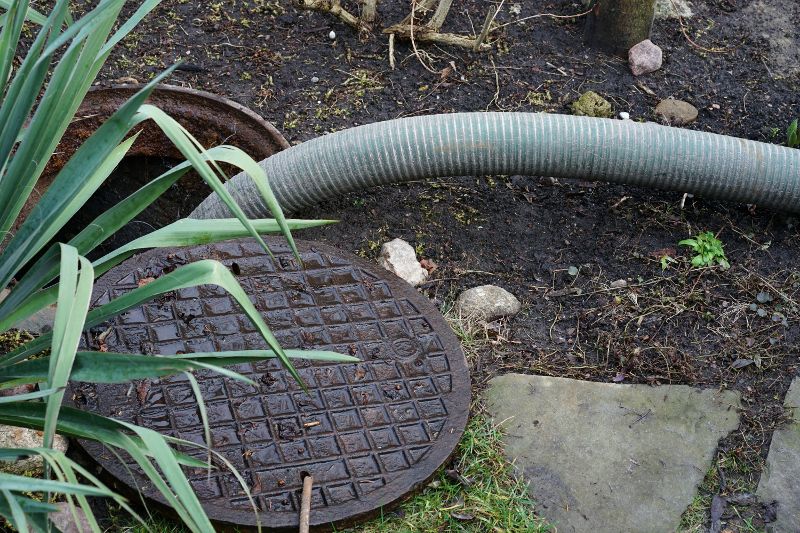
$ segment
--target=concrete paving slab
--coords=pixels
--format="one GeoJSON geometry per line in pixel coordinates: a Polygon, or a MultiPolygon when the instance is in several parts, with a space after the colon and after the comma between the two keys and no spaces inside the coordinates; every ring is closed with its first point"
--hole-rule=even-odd
{"type": "Polygon", "coordinates": [[[774,432],[767,459],[757,490],[757,495],[763,504],[774,506],[776,517],[774,521],[767,524],[767,533],[800,533],[800,378],[795,378],[784,400],[784,406],[791,411],[792,422],[774,432]]]}
{"type": "Polygon", "coordinates": [[[605,384],[550,377],[509,374],[494,378],[486,395],[489,410],[495,422],[503,422],[506,433],[504,440],[505,452],[528,483],[530,493],[537,503],[537,511],[554,524],[560,533],[673,533],[711,465],[719,440],[739,426],[739,393],[730,391],[702,390],[684,386],[660,386],[605,384]]]}

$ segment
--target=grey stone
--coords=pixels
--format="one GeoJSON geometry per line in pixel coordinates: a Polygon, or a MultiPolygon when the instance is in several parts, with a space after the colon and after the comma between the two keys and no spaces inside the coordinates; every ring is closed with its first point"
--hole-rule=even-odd
{"type": "Polygon", "coordinates": [[[800,378],[795,378],[792,383],[784,401],[784,406],[792,412],[792,422],[774,432],[770,448],[757,491],[761,503],[769,505],[776,503],[776,520],[767,525],[767,531],[773,533],[798,533],[800,529],[800,472],[800,378]]]}
{"type": "Polygon", "coordinates": [[[580,116],[586,116],[606,118],[611,118],[613,115],[611,103],[595,92],[591,91],[585,91],[572,105],[573,114],[580,116]]]}
{"type": "Polygon", "coordinates": [[[503,317],[513,316],[521,310],[521,304],[515,296],[501,287],[490,285],[483,285],[466,290],[459,295],[456,302],[456,307],[461,316],[465,318],[486,321],[491,321],[503,317]]]}
{"type": "Polygon", "coordinates": [[[509,374],[491,379],[487,396],[489,411],[496,423],[503,423],[505,453],[525,479],[540,514],[555,525],[560,533],[672,533],[677,529],[682,514],[691,502],[712,461],[719,440],[739,426],[739,393],[729,391],[701,390],[679,385],[658,387],[596,383],[549,377],[509,374]]]}
{"type": "Polygon", "coordinates": [[[619,279],[610,283],[610,288],[622,288],[627,287],[627,281],[624,279],[619,279]]]}
{"type": "MultiPolygon", "coordinates": [[[[34,448],[42,446],[43,436],[41,431],[13,426],[0,425],[0,448],[34,448]]],[[[37,477],[43,474],[43,458],[38,455],[33,455],[28,458],[12,462],[0,462],[0,472],[37,477]]],[[[62,452],[66,452],[68,447],[68,441],[60,435],[55,435],[53,442],[53,448],[62,452]]]]}
{"type": "Polygon", "coordinates": [[[661,68],[663,59],[663,54],[661,48],[654,44],[650,39],[647,39],[631,47],[628,54],[629,66],[633,75],[638,76],[654,72],[661,68]]]}
{"type": "Polygon", "coordinates": [[[655,9],[655,19],[666,19],[691,18],[693,15],[690,2],[686,0],[656,0],[655,9]]]}
{"type": "Polygon", "coordinates": [[[680,126],[687,125],[695,121],[698,116],[698,110],[690,104],[684,101],[672,99],[665,99],[660,102],[655,109],[655,114],[660,118],[669,124],[675,126],[680,126]]]}
{"type": "Polygon", "coordinates": [[[380,256],[378,261],[381,266],[403,279],[413,286],[419,285],[423,283],[427,280],[429,274],[427,270],[422,267],[417,259],[415,250],[411,245],[402,239],[397,238],[382,245],[380,256]]]}
{"type": "Polygon", "coordinates": [[[74,516],[67,502],[61,502],[56,504],[60,509],[49,514],[49,518],[58,529],[63,533],[75,533],[88,532],[92,531],[89,521],[85,513],[79,506],[75,506],[75,514],[74,516]]]}

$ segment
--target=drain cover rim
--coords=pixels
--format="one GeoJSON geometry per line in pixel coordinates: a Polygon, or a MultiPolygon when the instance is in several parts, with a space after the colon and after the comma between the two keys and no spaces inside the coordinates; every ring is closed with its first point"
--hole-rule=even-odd
{"type": "MultiPolygon", "coordinates": [[[[449,392],[438,395],[449,413],[445,425],[432,442],[430,451],[406,471],[369,494],[365,500],[357,499],[324,508],[316,513],[312,512],[312,525],[321,526],[332,524],[341,525],[351,524],[368,518],[397,505],[426,486],[442,465],[446,463],[455,451],[467,424],[471,397],[471,383],[468,366],[459,341],[439,311],[430,300],[403,280],[372,263],[347,252],[321,243],[298,240],[297,245],[301,253],[316,252],[343,259],[355,268],[371,273],[386,282],[391,290],[393,300],[410,299],[421,315],[430,323],[432,331],[438,335],[443,345],[443,351],[451,363],[454,359],[459,366],[451,368],[452,386],[449,392]],[[416,477],[412,472],[424,472],[416,477]]],[[[180,250],[213,249],[215,245],[154,250],[132,257],[108,272],[97,281],[92,297],[93,302],[137,267],[180,250]]],[[[214,523],[242,526],[256,526],[255,516],[251,510],[235,509],[200,500],[214,523]]],[[[91,441],[79,440],[81,447],[107,473],[123,484],[127,490],[133,490],[131,477],[125,474],[125,466],[99,458],[104,447],[91,441]]],[[[260,510],[259,515],[263,527],[270,529],[296,528],[298,523],[297,513],[260,510]]],[[[148,492],[145,497],[162,505],[167,504],[159,493],[148,492]]],[[[271,238],[267,240],[271,247],[286,243],[281,239],[271,238]]],[[[241,243],[250,242],[250,238],[228,242],[241,243]]],[[[368,358],[364,363],[372,362],[368,358]]],[[[245,467],[249,471],[254,469],[245,467]]]]}

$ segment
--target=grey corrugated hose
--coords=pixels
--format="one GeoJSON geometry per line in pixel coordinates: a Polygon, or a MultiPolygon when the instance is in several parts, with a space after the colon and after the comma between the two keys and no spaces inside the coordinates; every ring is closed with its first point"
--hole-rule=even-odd
{"type": "MultiPolygon", "coordinates": [[[[329,134],[282,151],[261,162],[280,203],[288,213],[341,194],[381,185],[445,176],[536,175],[597,180],[691,193],[704,197],[755,204],[791,212],[800,212],[800,150],[771,144],[648,123],[541,113],[461,113],[404,118],[361,126],[329,134]]],[[[270,217],[250,177],[240,173],[225,185],[250,217],[270,217]]],[[[220,218],[232,216],[215,195],[210,196],[191,214],[191,218],[220,218]]]]}

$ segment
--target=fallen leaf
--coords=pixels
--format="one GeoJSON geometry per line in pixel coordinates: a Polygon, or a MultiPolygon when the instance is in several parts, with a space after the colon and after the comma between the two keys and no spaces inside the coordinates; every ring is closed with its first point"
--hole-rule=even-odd
{"type": "Polygon", "coordinates": [[[142,287],[156,280],[155,279],[154,277],[146,277],[144,278],[139,279],[137,283],[138,287],[142,287]]]}
{"type": "Polygon", "coordinates": [[[424,259],[420,260],[420,266],[426,270],[427,270],[429,274],[434,272],[434,271],[438,269],[438,265],[432,260],[428,259],[424,259]]]}
{"type": "Polygon", "coordinates": [[[625,374],[623,373],[617,373],[613,379],[611,380],[616,383],[622,382],[625,378],[625,374]]]}
{"type": "Polygon", "coordinates": [[[748,366],[755,363],[755,361],[751,359],[737,358],[730,366],[731,368],[736,369],[740,369],[748,366]]]}
{"type": "Polygon", "coordinates": [[[673,257],[676,255],[676,249],[667,247],[669,248],[664,248],[652,251],[648,253],[648,255],[657,259],[661,259],[661,258],[666,256],[673,257]]]}

